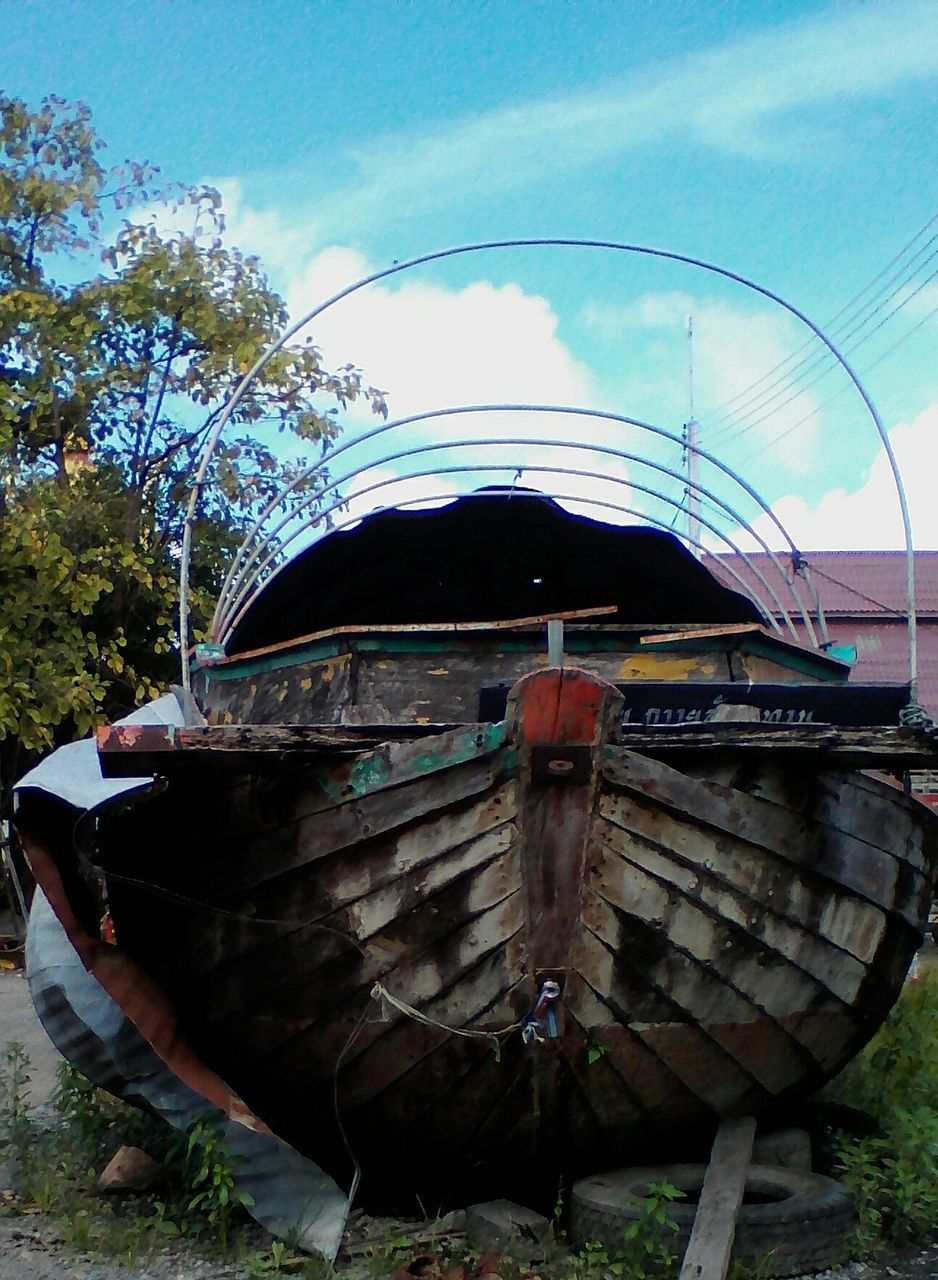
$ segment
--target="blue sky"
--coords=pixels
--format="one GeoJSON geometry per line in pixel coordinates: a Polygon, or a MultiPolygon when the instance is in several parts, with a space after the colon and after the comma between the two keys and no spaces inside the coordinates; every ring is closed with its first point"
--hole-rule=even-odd
{"type": "MultiPolygon", "coordinates": [[[[140,3],[0,1],[6,47],[0,49],[0,85],[35,102],[47,91],[89,102],[113,160],[149,158],[175,180],[216,182],[228,198],[232,238],[261,256],[296,314],[357,274],[436,248],[481,239],[521,236],[593,237],[654,245],[698,256],[755,277],[825,324],[895,260],[839,329],[891,432],[907,474],[920,545],[938,546],[932,475],[938,458],[938,278],[935,273],[938,3],[688,3],[540,2],[302,3],[298,0],[140,3]]],[[[796,385],[752,385],[804,340],[795,324],[737,287],[675,267],[619,255],[534,250],[466,257],[393,280],[337,309],[313,333],[329,358],[360,362],[400,413],[447,403],[516,399],[585,404],[678,429],[687,415],[686,316],[694,314],[696,403],[704,442],[740,466],[790,522],[801,546],[897,545],[899,526],[876,434],[856,399],[824,361],[795,369],[796,385]]],[[[623,447],[631,437],[605,423],[599,435],[623,447]]]]}

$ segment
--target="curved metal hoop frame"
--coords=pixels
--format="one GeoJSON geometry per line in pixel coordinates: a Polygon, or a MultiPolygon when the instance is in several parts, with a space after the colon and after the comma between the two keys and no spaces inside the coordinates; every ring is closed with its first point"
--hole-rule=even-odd
{"type": "MultiPolygon", "coordinates": [[[[282,516],[264,536],[258,538],[267,508],[244,540],[221,593],[213,628],[213,640],[226,643],[258,591],[269,584],[286,565],[280,560],[286,548],[310,527],[302,518],[304,511],[314,510],[314,521],[325,522],[348,501],[348,496],[327,497],[366,472],[403,459],[420,458],[433,452],[521,446],[547,447],[633,462],[687,486],[687,478],[678,471],[633,452],[585,442],[552,440],[538,437],[513,436],[432,442],[389,453],[355,467],[338,477],[332,476],[305,496],[295,509],[282,516]],[[277,535],[295,521],[295,527],[280,540],[277,535]],[[262,581],[261,574],[273,565],[270,575],[262,581]],[[325,498],[328,506],[317,505],[325,498]]],[[[564,414],[625,424],[650,431],[680,446],[681,438],[663,428],[605,412],[546,405],[490,405],[435,410],[383,425],[347,443],[342,450],[399,427],[455,415],[509,411],[564,414]]],[[[558,474],[619,484],[654,497],[680,512],[686,508],[660,488],[612,476],[600,470],[536,462],[523,469],[537,473],[558,474]]],[[[494,471],[517,472],[517,462],[494,464],[482,460],[416,471],[408,471],[355,491],[354,497],[408,480],[436,475],[494,471]]],[[[746,517],[717,493],[694,481],[690,486],[714,508],[746,531],[770,558],[782,581],[787,581],[786,572],[771,548],[746,517]]],[[[797,628],[783,604],[758,567],[726,533],[702,517],[699,522],[745,561],[751,573],[767,588],[793,638],[797,638],[797,628]]],[[[783,526],[755,491],[718,460],[701,453],[744,491],[776,526],[788,543],[795,564],[799,554],[783,526]]],[[[789,584],[795,609],[801,616],[813,644],[818,642],[809,614],[796,592],[794,574],[789,584]]],[[[640,517],[665,529],[670,525],[633,508],[606,501],[604,508],[640,517]]],[[[335,458],[338,450],[300,475],[291,488],[335,458]]],[[[566,496],[587,506],[594,502],[587,496],[566,496]]],[[[751,586],[735,574],[747,595],[751,586]]]]}
{"type": "MultiPolygon", "coordinates": [[[[193,531],[197,507],[215,449],[229,420],[252,382],[270,360],[297,333],[338,302],[379,281],[429,262],[499,249],[552,248],[599,249],[651,257],[689,265],[737,283],[775,303],[809,329],[835,358],[858,392],[876,428],[893,474],[906,544],[909,666],[912,702],[917,702],[917,647],[915,605],[915,569],[910,514],[898,462],[882,420],[854,369],[828,336],[802,311],[773,291],[740,274],[690,255],[619,241],[564,238],[521,238],[470,243],[418,256],[373,273],[344,288],[306,313],[262,353],[231,394],[205,443],[194,480],[186,514],[181,555],[179,630],[183,686],[189,687],[188,593],[193,531]]],[[[260,576],[287,544],[300,535],[299,527],[273,551],[273,538],[302,510],[310,511],[317,497],[308,497],[270,532],[261,537],[262,522],[296,487],[332,462],[339,453],[381,433],[413,422],[460,413],[508,411],[571,413],[609,418],[679,442],[675,433],[624,417],[561,406],[455,406],[384,425],[340,445],[268,504],[237,553],[219,599],[212,635],[227,638],[261,583],[260,576]]],[[[731,479],[770,517],[790,547],[795,574],[803,572],[804,562],[789,536],[770,509],[740,477],[711,455],[695,451],[731,479]]],[[[635,455],[567,442],[544,442],[559,448],[584,447],[639,463],[663,475],[687,480],[668,468],[635,455]]],[[[661,527],[668,527],[658,520],[625,505],[569,494],[564,499],[637,516],[661,527]]],[[[591,470],[530,464],[525,469],[537,472],[559,472],[607,482],[614,478],[591,470]]],[[[811,641],[818,643],[809,615],[776,557],[769,553],[790,589],[811,641]]],[[[768,590],[787,627],[797,635],[791,616],[750,559],[747,566],[768,590]]],[[[464,447],[469,441],[406,449],[388,456],[385,461],[428,453],[433,449],[464,447]]],[[[339,481],[330,480],[319,489],[319,498],[364,471],[382,465],[374,458],[339,481]]],[[[740,518],[726,502],[698,485],[693,486],[699,495],[735,519],[740,518]]],[[[510,469],[479,464],[437,469],[419,475],[510,469]]],[[[629,487],[680,507],[662,491],[628,482],[629,487]]],[[[707,521],[699,521],[747,560],[733,541],[707,521]]],[[[414,478],[405,474],[371,486],[368,490],[414,478]]],[[[325,517],[319,510],[305,520],[306,530],[325,517]]],[[[756,597],[755,603],[775,627],[772,611],[756,597]]],[[[433,500],[423,497],[396,504],[406,506],[433,500]]],[[[347,498],[334,501],[330,511],[346,503],[347,498]]],[[[741,527],[754,536],[752,526],[742,520],[741,527]]],[[[753,589],[734,573],[751,597],[753,589]]],[[[826,637],[822,616],[817,609],[822,635],[826,637]]],[[[816,608],[817,594],[809,580],[816,608]]],[[[770,548],[755,534],[765,551],[770,548]]]]}

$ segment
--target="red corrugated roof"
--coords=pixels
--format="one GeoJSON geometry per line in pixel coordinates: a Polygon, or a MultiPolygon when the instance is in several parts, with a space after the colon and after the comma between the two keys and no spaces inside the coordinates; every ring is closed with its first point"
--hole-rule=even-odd
{"type": "MultiPolygon", "coordinates": [[[[892,551],[870,552],[824,551],[804,553],[827,619],[832,641],[857,648],[857,661],[850,679],[873,682],[907,682],[909,678],[908,633],[904,621],[906,606],[906,560],[903,552],[892,551]]],[[[919,701],[938,720],[938,551],[922,551],[915,554],[917,612],[919,617],[918,640],[919,701]]],[[[728,563],[764,597],[766,592],[748,565],[737,556],[718,556],[709,562],[722,579],[739,590],[739,583],[718,566],[728,563]]],[[[751,563],[775,585],[778,573],[767,554],[751,555],[751,563]]],[[[791,607],[791,598],[784,599],[786,606],[791,607]]]]}
{"type": "MultiPolygon", "coordinates": [[[[905,614],[906,588],[905,553],[897,551],[856,552],[852,551],[813,551],[802,553],[809,566],[826,614],[854,616],[876,614],[886,617],[905,614]]],[[[920,551],[915,553],[917,612],[938,615],[938,551],[920,551]]],[[[746,581],[757,581],[745,562],[733,555],[715,556],[716,562],[731,562],[746,581]]],[[[760,552],[748,558],[767,577],[776,572],[769,556],[760,552]]],[[[780,553],[778,557],[784,565],[785,557],[780,553]]]]}

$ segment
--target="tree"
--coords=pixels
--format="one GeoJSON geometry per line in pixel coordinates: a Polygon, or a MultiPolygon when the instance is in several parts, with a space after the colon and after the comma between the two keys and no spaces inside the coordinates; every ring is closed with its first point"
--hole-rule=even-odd
{"type": "MultiPolygon", "coordinates": [[[[235,384],[289,320],[283,300],[272,291],[258,261],[225,244],[220,195],[210,188],[161,187],[153,166],[128,162],[109,173],[98,160],[103,146],[86,107],[49,97],[36,112],[19,100],[0,96],[0,763],[0,814],[8,801],[13,779],[32,754],[148,698],[178,671],[175,635],[179,543],[190,480],[199,450],[235,384]]],[[[200,499],[190,607],[196,628],[203,622],[228,554],[253,511],[308,461],[276,448],[276,433],[291,433],[311,449],[323,449],[337,432],[336,410],[361,397],[385,414],[384,399],[352,365],[329,372],[311,340],[280,351],[240,402],[200,499]]]]}

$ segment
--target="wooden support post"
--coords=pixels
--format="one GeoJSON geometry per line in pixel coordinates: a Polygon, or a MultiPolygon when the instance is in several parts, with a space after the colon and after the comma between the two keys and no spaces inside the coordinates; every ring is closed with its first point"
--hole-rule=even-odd
{"type": "Polygon", "coordinates": [[[742,1203],[757,1123],[751,1116],[723,1121],[715,1137],[695,1219],[680,1273],[680,1280],[724,1280],[728,1270],[739,1210],[742,1203]]]}
{"type": "Polygon", "coordinates": [[[549,619],[547,625],[548,653],[548,662],[550,666],[562,666],[564,662],[564,624],[562,619],[549,619]]]}

